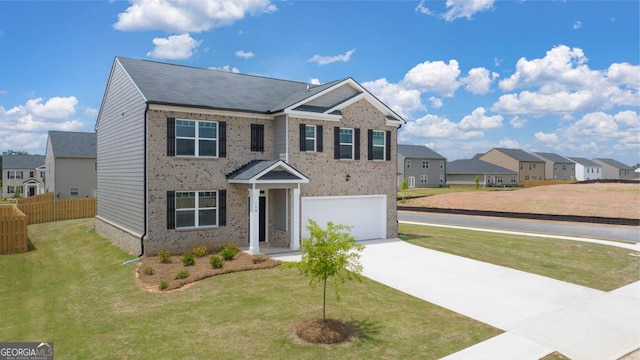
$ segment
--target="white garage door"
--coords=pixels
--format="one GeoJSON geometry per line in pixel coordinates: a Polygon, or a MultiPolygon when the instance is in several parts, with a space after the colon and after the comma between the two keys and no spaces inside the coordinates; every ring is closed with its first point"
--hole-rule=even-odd
{"type": "Polygon", "coordinates": [[[350,233],[358,240],[377,239],[386,238],[386,195],[368,195],[364,196],[345,196],[323,197],[302,197],[301,201],[302,213],[302,238],[308,237],[309,234],[306,228],[309,219],[316,221],[320,226],[325,227],[327,222],[331,221],[336,224],[340,224],[354,226],[350,233]]]}

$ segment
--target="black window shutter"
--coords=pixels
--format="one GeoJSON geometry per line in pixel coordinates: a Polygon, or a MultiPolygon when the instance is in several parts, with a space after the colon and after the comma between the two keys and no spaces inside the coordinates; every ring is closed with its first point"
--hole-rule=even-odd
{"type": "Polygon", "coordinates": [[[175,229],[175,191],[167,191],[167,229],[175,229]]]}
{"type": "Polygon", "coordinates": [[[264,152],[264,124],[251,124],[251,151],[257,151],[264,152]]]}
{"type": "Polygon", "coordinates": [[[354,159],[356,160],[360,160],[360,130],[361,129],[357,128],[355,129],[354,130],[354,159]]]}
{"type": "Polygon", "coordinates": [[[316,148],[317,152],[323,152],[323,126],[321,125],[317,125],[316,128],[316,132],[317,140],[316,148]]]}
{"type": "Polygon", "coordinates": [[[219,157],[224,158],[226,157],[226,122],[218,122],[219,132],[219,157]]]}
{"type": "Polygon", "coordinates": [[[175,156],[175,118],[168,117],[167,120],[167,156],[175,156]]]}
{"type": "Polygon", "coordinates": [[[373,160],[373,130],[369,129],[368,131],[367,129],[367,144],[368,160],[373,160]]]}
{"type": "Polygon", "coordinates": [[[221,226],[225,226],[226,224],[226,190],[219,190],[218,193],[218,225],[221,226]]]}
{"type": "Polygon", "coordinates": [[[301,152],[306,151],[306,125],[304,124],[300,124],[299,128],[300,130],[299,149],[301,152]]]}
{"type": "Polygon", "coordinates": [[[20,179],[24,179],[23,171],[20,171],[20,179]]]}
{"type": "Polygon", "coordinates": [[[390,161],[391,159],[391,131],[386,131],[385,151],[385,159],[386,161],[390,161]]]}
{"type": "Polygon", "coordinates": [[[340,159],[340,128],[338,127],[334,127],[334,159],[340,159]]]}

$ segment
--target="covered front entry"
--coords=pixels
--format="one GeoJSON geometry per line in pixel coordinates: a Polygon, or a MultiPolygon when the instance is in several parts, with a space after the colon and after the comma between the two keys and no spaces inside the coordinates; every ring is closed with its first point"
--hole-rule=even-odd
{"type": "Polygon", "coordinates": [[[289,209],[290,250],[298,250],[300,246],[300,184],[309,183],[309,179],[282,160],[254,160],[227,175],[228,182],[239,188],[246,188],[248,192],[249,216],[248,232],[249,236],[249,252],[253,254],[260,254],[261,228],[261,218],[264,225],[264,240],[268,240],[269,222],[266,201],[262,207],[261,203],[270,190],[286,191],[290,204],[285,204],[289,209]]]}
{"type": "Polygon", "coordinates": [[[23,183],[23,193],[27,197],[29,197],[37,195],[43,193],[42,188],[42,183],[36,180],[31,179],[23,183]]]}

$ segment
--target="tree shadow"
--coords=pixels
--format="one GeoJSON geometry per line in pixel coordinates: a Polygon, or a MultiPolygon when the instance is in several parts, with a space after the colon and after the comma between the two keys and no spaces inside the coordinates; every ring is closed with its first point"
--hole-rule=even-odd
{"type": "Polygon", "coordinates": [[[367,319],[363,320],[353,321],[347,322],[354,332],[354,337],[362,341],[369,342],[375,342],[380,340],[377,337],[381,328],[379,324],[375,322],[374,322],[367,319]]]}

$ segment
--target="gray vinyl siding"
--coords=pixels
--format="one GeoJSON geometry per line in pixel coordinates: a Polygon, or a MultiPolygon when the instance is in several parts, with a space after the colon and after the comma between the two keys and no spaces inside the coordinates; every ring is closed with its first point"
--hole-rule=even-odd
{"type": "Polygon", "coordinates": [[[96,197],[96,172],[95,168],[96,158],[56,158],[55,163],[56,171],[54,176],[55,178],[55,192],[57,197],[61,199],[73,197],[96,197]],[[72,196],[70,192],[71,188],[78,188],[78,196],[72,196]]]}
{"type": "Polygon", "coordinates": [[[444,186],[446,183],[446,177],[443,183],[440,182],[440,177],[445,175],[446,162],[441,169],[440,166],[440,162],[446,160],[442,159],[433,159],[411,158],[404,158],[401,165],[404,167],[404,178],[415,177],[415,188],[434,187],[444,186]],[[421,183],[421,175],[427,175],[427,183],[421,183]],[[428,161],[428,168],[422,168],[422,161],[428,161]],[[411,167],[407,169],[407,161],[411,161],[411,167]]]}
{"type": "Polygon", "coordinates": [[[55,197],[55,176],[52,175],[55,174],[55,161],[51,142],[47,141],[47,147],[45,157],[45,192],[54,192],[55,197]]]}
{"type": "Polygon", "coordinates": [[[286,136],[287,134],[287,121],[286,117],[283,116],[275,118],[273,125],[273,136],[274,158],[279,159],[286,161],[286,157],[287,149],[286,150],[287,142],[286,136]]]}
{"type": "Polygon", "coordinates": [[[97,168],[98,216],[120,227],[140,235],[145,233],[144,224],[145,213],[144,208],[144,178],[145,110],[146,104],[144,99],[116,60],[111,75],[97,122],[97,155],[98,159],[97,168]]]}

